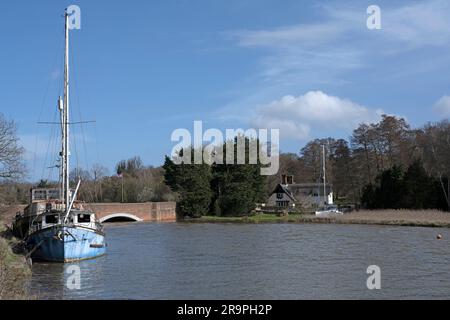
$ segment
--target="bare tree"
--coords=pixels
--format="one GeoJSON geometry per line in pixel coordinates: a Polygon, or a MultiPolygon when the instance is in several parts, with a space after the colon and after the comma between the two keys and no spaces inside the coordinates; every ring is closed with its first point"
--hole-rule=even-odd
{"type": "Polygon", "coordinates": [[[367,169],[366,175],[366,179],[365,183],[371,183],[373,179],[373,150],[371,149],[370,136],[370,126],[366,124],[361,124],[358,128],[354,130],[353,135],[351,138],[351,142],[352,148],[356,157],[360,160],[359,163],[365,163],[366,171],[367,169]]]}
{"type": "Polygon", "coordinates": [[[94,201],[97,202],[102,201],[103,199],[102,181],[104,177],[108,175],[108,169],[100,164],[94,164],[91,170],[91,174],[93,178],[94,188],[94,201]]]}
{"type": "Polygon", "coordinates": [[[446,121],[443,121],[438,123],[425,125],[424,129],[418,136],[420,146],[422,150],[422,154],[426,168],[435,176],[439,179],[449,210],[450,210],[450,133],[450,122],[446,121]]]}
{"type": "Polygon", "coordinates": [[[3,114],[0,114],[0,179],[17,179],[23,176],[25,172],[25,168],[22,161],[22,157],[24,152],[23,148],[19,146],[19,139],[17,136],[17,131],[15,122],[6,120],[3,114]]]}
{"type": "Polygon", "coordinates": [[[401,165],[406,167],[412,163],[414,151],[415,151],[414,132],[406,121],[405,119],[393,116],[382,115],[382,119],[379,124],[376,125],[379,132],[378,137],[380,143],[383,156],[385,159],[383,163],[388,165],[383,167],[383,169],[391,168],[395,165],[401,165]]]}
{"type": "Polygon", "coordinates": [[[108,175],[108,169],[104,166],[100,164],[94,164],[91,170],[91,176],[93,177],[94,181],[98,181],[108,175]]]}

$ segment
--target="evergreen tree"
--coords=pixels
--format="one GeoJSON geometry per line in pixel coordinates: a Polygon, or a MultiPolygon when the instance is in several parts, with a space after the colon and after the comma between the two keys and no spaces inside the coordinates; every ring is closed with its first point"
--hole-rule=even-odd
{"type": "Polygon", "coordinates": [[[400,166],[395,166],[390,169],[386,170],[378,177],[379,185],[375,191],[376,195],[377,207],[384,209],[400,209],[402,201],[402,196],[405,192],[405,188],[403,178],[403,172],[400,166]]]}
{"type": "Polygon", "coordinates": [[[369,209],[376,209],[378,204],[376,197],[375,189],[373,184],[370,183],[364,187],[362,192],[361,203],[364,208],[369,209]]]}
{"type": "Polygon", "coordinates": [[[434,177],[430,179],[433,181],[432,187],[432,191],[430,191],[430,199],[432,199],[433,203],[432,209],[433,208],[438,209],[444,211],[449,211],[449,208],[447,199],[450,193],[450,182],[448,178],[442,177],[444,178],[434,178],[434,177]],[[443,185],[445,186],[449,186],[449,188],[446,190],[443,189],[443,185]]]}
{"type": "MultiPolygon", "coordinates": [[[[234,149],[234,159],[233,164],[214,163],[210,166],[206,164],[176,164],[167,156],[164,164],[165,174],[165,183],[175,192],[179,194],[178,210],[181,215],[185,216],[198,217],[210,213],[220,216],[240,216],[248,214],[256,208],[256,203],[265,201],[266,196],[265,191],[266,184],[265,177],[261,175],[261,163],[249,164],[251,152],[250,146],[256,146],[256,150],[252,150],[254,154],[259,155],[259,141],[250,139],[239,135],[231,143],[234,149]],[[245,164],[238,164],[238,145],[245,145],[245,164]]],[[[226,160],[227,144],[222,144],[223,156],[226,160]]],[[[183,156],[182,149],[179,156],[183,156]]],[[[194,155],[193,149],[190,155],[194,155]]]]}
{"type": "Polygon", "coordinates": [[[212,176],[211,173],[211,167],[206,164],[187,164],[183,163],[179,165],[175,164],[169,157],[166,157],[164,166],[165,172],[165,182],[173,191],[179,193],[180,199],[177,204],[178,209],[178,213],[182,216],[199,217],[208,214],[210,206],[212,194],[210,185],[212,176]]]}
{"type": "MultiPolygon", "coordinates": [[[[257,164],[249,164],[250,152],[250,145],[257,146],[256,154],[259,154],[259,141],[238,135],[233,141],[234,151],[234,164],[213,164],[213,177],[212,186],[214,193],[213,211],[216,215],[231,216],[240,216],[248,214],[256,208],[256,203],[265,201],[265,189],[266,177],[261,175],[261,165],[258,159],[257,164]],[[237,164],[237,151],[239,142],[245,144],[245,164],[237,164]]],[[[223,147],[223,153],[226,158],[226,144],[223,147]]]]}
{"type": "Polygon", "coordinates": [[[437,194],[434,193],[433,179],[429,177],[424,168],[421,161],[415,160],[408,168],[404,176],[405,193],[398,196],[402,196],[402,207],[410,209],[424,209],[435,208],[437,204],[437,194]]]}
{"type": "Polygon", "coordinates": [[[368,209],[434,209],[447,210],[447,202],[442,190],[440,180],[429,175],[424,168],[421,160],[415,160],[408,168],[406,172],[403,172],[400,167],[396,166],[390,169],[383,171],[376,179],[377,186],[369,184],[364,187],[361,199],[362,206],[368,209]]]}

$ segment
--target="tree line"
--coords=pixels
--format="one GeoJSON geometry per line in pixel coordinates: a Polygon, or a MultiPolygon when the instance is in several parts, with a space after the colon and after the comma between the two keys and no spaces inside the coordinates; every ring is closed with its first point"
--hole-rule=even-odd
{"type": "MultiPolygon", "coordinates": [[[[79,193],[80,199],[89,202],[124,202],[177,201],[180,214],[196,216],[205,214],[228,215],[243,215],[253,210],[256,202],[264,202],[280,181],[280,174],[294,175],[296,182],[321,182],[322,144],[326,147],[326,163],[328,180],[332,185],[337,203],[352,204],[372,209],[381,208],[434,208],[450,210],[450,124],[447,120],[426,124],[419,128],[412,128],[405,119],[384,114],[378,122],[359,125],[348,139],[329,138],[311,140],[297,153],[282,153],[279,157],[280,167],[279,174],[265,178],[259,174],[260,165],[192,165],[186,164],[176,165],[171,158],[166,159],[163,167],[145,166],[139,157],[119,161],[112,176],[103,165],[95,165],[89,170],[78,168],[72,171],[70,177],[74,184],[80,176],[84,182],[79,193]]],[[[49,187],[58,185],[54,182],[42,181],[38,184],[18,183],[25,172],[23,161],[24,150],[20,147],[14,122],[6,120],[0,113],[0,204],[27,203],[29,190],[32,186],[49,187]]]]}
{"type": "MultiPolygon", "coordinates": [[[[368,208],[375,208],[372,201],[367,202],[367,191],[378,189],[390,193],[392,197],[400,198],[402,194],[399,189],[387,190],[386,177],[395,172],[400,180],[404,179],[403,184],[409,188],[410,197],[419,196],[424,189],[429,190],[434,196],[440,198],[423,204],[424,208],[450,209],[449,195],[450,191],[450,123],[446,120],[434,123],[429,123],[419,128],[413,129],[405,119],[384,114],[379,122],[359,125],[348,139],[317,139],[309,142],[300,150],[299,154],[280,154],[280,172],[294,175],[297,182],[321,182],[321,170],[322,144],[326,147],[326,160],[327,174],[332,184],[334,193],[338,203],[353,204],[361,205],[368,208]],[[422,175],[427,176],[428,180],[415,180],[407,173],[423,167],[422,175]]],[[[378,199],[378,208],[390,208],[394,206],[391,202],[381,203],[386,199],[382,197],[378,199]]],[[[272,190],[279,181],[278,177],[269,177],[268,190],[272,190]]],[[[407,200],[401,207],[409,208],[411,202],[407,200]]]]}
{"type": "MultiPolygon", "coordinates": [[[[82,168],[74,168],[69,175],[71,187],[76,185],[80,178],[82,183],[78,192],[77,199],[90,203],[109,203],[118,202],[131,203],[154,202],[176,201],[177,197],[164,182],[164,171],[162,167],[143,166],[140,157],[133,157],[133,158],[121,161],[117,164],[116,169],[112,175],[108,175],[108,169],[102,165],[96,164],[90,171],[82,168]],[[133,167],[134,164],[139,164],[139,167],[133,167]],[[124,168],[122,166],[123,162],[127,164],[124,168]]],[[[58,181],[41,180],[37,183],[19,182],[10,180],[0,183],[0,204],[26,204],[29,200],[29,192],[31,188],[59,188],[58,181]]]]}

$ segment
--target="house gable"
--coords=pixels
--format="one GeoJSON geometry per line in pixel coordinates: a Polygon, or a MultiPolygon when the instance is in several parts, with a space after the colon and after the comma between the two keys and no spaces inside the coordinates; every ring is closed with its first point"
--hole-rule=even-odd
{"type": "Polygon", "coordinates": [[[292,194],[291,193],[287,188],[280,184],[274,189],[274,190],[269,198],[268,202],[269,206],[280,206],[280,203],[284,203],[288,206],[292,206],[296,201],[292,194]]]}

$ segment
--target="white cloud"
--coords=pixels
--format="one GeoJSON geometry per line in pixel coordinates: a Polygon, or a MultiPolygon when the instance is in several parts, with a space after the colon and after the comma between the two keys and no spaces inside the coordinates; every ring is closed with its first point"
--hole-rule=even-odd
{"type": "Polygon", "coordinates": [[[319,45],[337,38],[344,31],[336,27],[335,23],[326,23],[322,24],[313,24],[309,25],[305,24],[283,27],[271,30],[258,30],[254,31],[246,30],[228,33],[238,41],[238,45],[245,47],[252,47],[256,46],[269,47],[289,47],[293,45],[300,44],[303,46],[310,46],[319,45]]]}
{"type": "Polygon", "coordinates": [[[439,99],[435,104],[433,108],[434,111],[439,115],[443,117],[450,117],[450,96],[445,95],[439,99]]]}
{"type": "Polygon", "coordinates": [[[384,24],[383,29],[386,30],[387,35],[394,40],[399,40],[413,47],[417,47],[430,45],[439,46],[450,44],[450,21],[448,17],[450,10],[450,2],[446,0],[436,0],[432,1],[420,2],[414,4],[401,7],[391,10],[385,10],[384,24]]]}
{"type": "Polygon", "coordinates": [[[351,8],[345,8],[341,4],[337,6],[327,5],[318,6],[325,15],[326,21],[319,23],[301,24],[286,26],[265,30],[242,30],[228,33],[236,40],[238,45],[246,47],[267,47],[271,48],[302,47],[310,47],[342,42],[343,38],[365,42],[370,35],[379,33],[382,37],[373,40],[380,42],[393,41],[397,47],[405,49],[414,47],[430,45],[450,45],[450,20],[448,16],[450,12],[450,2],[446,0],[432,0],[395,7],[381,6],[382,31],[369,31],[366,27],[366,21],[367,17],[364,6],[358,5],[351,8]],[[405,44],[410,45],[405,48],[405,44]]]}
{"type": "Polygon", "coordinates": [[[260,107],[255,110],[253,125],[262,128],[280,129],[282,136],[295,139],[302,140],[308,139],[312,129],[325,127],[327,130],[338,129],[352,129],[361,123],[376,121],[382,112],[381,110],[374,110],[351,101],[350,100],[328,95],[320,91],[310,91],[303,95],[297,97],[289,95],[260,107]]]}
{"type": "MultiPolygon", "coordinates": [[[[260,60],[260,71],[257,75],[264,85],[269,81],[274,85],[285,88],[294,82],[298,86],[305,83],[304,79],[308,79],[308,85],[321,85],[325,83],[338,84],[352,82],[345,79],[347,74],[355,70],[379,70],[381,66],[373,61],[396,54],[405,54],[424,47],[445,48],[450,46],[450,0],[431,0],[422,2],[409,3],[399,6],[381,5],[382,30],[369,31],[366,26],[367,15],[365,6],[358,3],[331,5],[316,5],[323,21],[290,25],[270,29],[250,30],[240,30],[228,33],[238,47],[269,49],[260,60]]],[[[383,72],[390,77],[424,71],[420,66],[410,64],[404,59],[406,65],[396,63],[389,66],[395,70],[383,72]]],[[[439,55],[448,56],[446,52],[434,53],[434,59],[440,59],[439,55]]],[[[439,68],[435,63],[432,68],[439,68]]],[[[372,75],[367,71],[368,77],[372,75]]]]}

